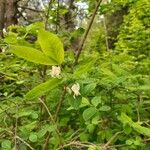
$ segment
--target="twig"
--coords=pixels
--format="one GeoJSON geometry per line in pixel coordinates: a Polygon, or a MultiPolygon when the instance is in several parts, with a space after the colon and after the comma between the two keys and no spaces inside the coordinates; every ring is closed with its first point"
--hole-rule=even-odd
{"type": "MultiPolygon", "coordinates": [[[[72,147],[77,147],[75,148],[80,147],[81,148],[88,147],[88,148],[92,146],[95,147],[99,148],[97,147],[99,147],[103,149],[103,150],[107,148],[107,149],[111,148],[115,148],[124,147],[128,145],[126,144],[121,144],[109,146],[109,143],[107,147],[104,147],[108,142],[103,146],[103,144],[95,144],[88,142],[73,141],[70,141],[70,143],[67,143],[67,144],[63,146],[63,148],[72,147]]],[[[150,138],[142,140],[142,142],[149,142],[150,140],[150,138]]],[[[58,149],[57,147],[57,150],[61,150],[60,146],[58,149]]],[[[120,132],[115,133],[118,134],[120,134],[120,132]]]]}
{"type": "Polygon", "coordinates": [[[44,142],[43,150],[48,150],[48,145],[51,134],[49,132],[46,137],[45,144],[44,142]]]}
{"type": "Polygon", "coordinates": [[[55,121],[52,115],[44,101],[43,102],[42,98],[39,98],[39,100],[42,104],[46,110],[53,124],[55,124],[55,121]]]}
{"type": "Polygon", "coordinates": [[[59,102],[56,109],[55,120],[56,122],[57,120],[57,118],[59,113],[61,109],[61,107],[64,101],[66,93],[66,86],[64,86],[64,90],[63,91],[59,102]]]}
{"type": "Polygon", "coordinates": [[[15,137],[20,140],[22,142],[32,150],[35,150],[31,145],[24,140],[18,136],[15,137]]]}
{"type": "Polygon", "coordinates": [[[97,7],[96,5],[94,12],[90,21],[89,26],[88,26],[83,38],[79,46],[75,60],[74,64],[72,65],[75,66],[78,62],[78,60],[80,56],[81,52],[83,49],[83,47],[88,35],[93,23],[97,12],[100,5],[102,1],[103,0],[99,0],[97,3],[97,7]]]}
{"type": "MultiPolygon", "coordinates": [[[[32,146],[23,139],[17,135],[16,135],[15,139],[16,138],[22,142],[28,147],[32,150],[35,150],[32,146]]],[[[13,135],[14,135],[13,132],[6,130],[5,131],[7,132],[13,135]]]]}
{"type": "MultiPolygon", "coordinates": [[[[51,120],[53,125],[57,125],[56,124],[56,123],[52,115],[44,101],[40,98],[39,99],[39,100],[42,104],[46,110],[51,120]]],[[[48,133],[48,135],[46,139],[45,146],[44,144],[45,150],[46,150],[46,148],[50,138],[50,133],[48,133]]],[[[59,138],[61,144],[62,144],[61,137],[57,126],[56,126],[56,130],[55,130],[59,138]]]]}
{"type": "MultiPolygon", "coordinates": [[[[70,147],[68,146],[79,147],[85,147],[89,148],[91,146],[96,146],[96,145],[89,143],[82,143],[79,141],[73,141],[63,146],[63,148],[70,147]]],[[[56,149],[59,150],[61,150],[61,148],[56,149]]]]}
{"type": "MultiPolygon", "coordinates": [[[[108,148],[113,148],[116,147],[114,148],[124,147],[128,145],[126,144],[117,144],[119,145],[108,146],[108,148]]],[[[149,139],[145,139],[141,141],[143,142],[146,143],[144,142],[149,142],[150,141],[150,137],[149,139]]]]}
{"type": "MultiPolygon", "coordinates": [[[[20,12],[18,8],[18,13],[19,11],[18,19],[25,10],[25,7],[29,5],[28,4],[30,1],[31,0],[27,0],[24,5],[24,9],[23,6],[21,11],[20,12]]],[[[17,7],[19,8],[20,7],[17,3],[17,7]]]]}
{"type": "Polygon", "coordinates": [[[72,139],[72,141],[75,141],[79,136],[80,135],[74,136],[81,131],[80,130],[79,128],[77,131],[72,134],[69,138],[70,139],[72,139]]]}
{"type": "Polygon", "coordinates": [[[119,134],[123,133],[123,131],[122,131],[115,133],[110,139],[103,147],[104,149],[108,147],[114,140],[119,134]]]}
{"type": "Polygon", "coordinates": [[[39,13],[44,13],[44,11],[35,9],[28,7],[23,6],[19,6],[19,8],[23,8],[25,11],[25,9],[39,13]]]}

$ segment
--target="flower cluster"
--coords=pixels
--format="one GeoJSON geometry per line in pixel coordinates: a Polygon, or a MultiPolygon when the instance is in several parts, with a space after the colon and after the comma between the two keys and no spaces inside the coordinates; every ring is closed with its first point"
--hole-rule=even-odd
{"type": "Polygon", "coordinates": [[[51,73],[50,73],[53,78],[57,78],[60,77],[61,69],[58,65],[58,67],[56,66],[52,66],[52,68],[51,73]]]}
{"type": "Polygon", "coordinates": [[[73,94],[74,99],[75,97],[81,95],[79,91],[80,91],[80,86],[77,82],[76,84],[73,84],[71,88],[71,90],[68,86],[67,89],[68,93],[72,94],[71,93],[73,92],[74,96],[73,94]]]}
{"type": "MultiPolygon", "coordinates": [[[[80,91],[80,87],[79,83],[75,83],[77,84],[73,84],[71,88],[67,87],[68,94],[69,92],[71,94],[73,91],[73,97],[75,98],[77,96],[81,95],[79,91],[80,91]]],[[[61,69],[58,65],[58,67],[56,66],[52,66],[51,74],[50,72],[51,77],[55,78],[59,78],[60,77],[61,69]]]]}

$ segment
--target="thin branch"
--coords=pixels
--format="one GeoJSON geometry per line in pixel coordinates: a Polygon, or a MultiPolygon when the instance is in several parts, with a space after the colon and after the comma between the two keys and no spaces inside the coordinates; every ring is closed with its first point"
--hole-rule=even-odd
{"type": "MultiPolygon", "coordinates": [[[[23,9],[19,12],[22,14],[24,12],[25,8],[26,7],[27,7],[29,2],[31,1],[29,0],[27,0],[25,4],[24,3],[24,8],[21,8],[23,9]]],[[[18,8],[21,6],[17,5],[18,8]]]]}
{"type": "MultiPolygon", "coordinates": [[[[83,148],[87,147],[88,148],[92,146],[95,147],[99,148],[98,147],[103,149],[107,149],[105,148],[109,149],[122,147],[126,147],[128,145],[126,144],[121,144],[109,146],[109,145],[106,147],[103,146],[103,144],[95,144],[88,142],[73,141],[70,141],[70,142],[63,146],[63,148],[72,147],[79,148],[83,148]]],[[[150,141],[150,138],[147,139],[142,140],[142,142],[145,142],[143,143],[148,142],[150,141]]],[[[61,150],[60,146],[58,149],[57,147],[57,150],[61,150]]],[[[107,144],[106,142],[105,146],[107,144]]]]}
{"type": "Polygon", "coordinates": [[[44,11],[35,9],[28,7],[22,6],[18,6],[19,8],[23,8],[25,11],[26,9],[32,11],[39,13],[44,13],[44,11]]]}
{"type": "MultiPolygon", "coordinates": [[[[46,110],[51,120],[53,125],[56,125],[56,132],[59,138],[60,142],[61,145],[62,143],[61,138],[58,128],[54,119],[52,115],[44,101],[40,98],[39,99],[40,103],[41,102],[43,106],[46,110]]],[[[47,145],[49,141],[50,136],[49,138],[50,134],[51,133],[49,133],[46,140],[47,142],[46,141],[47,145]]]]}
{"type": "Polygon", "coordinates": [[[45,144],[44,142],[43,150],[48,150],[48,145],[51,134],[49,132],[46,137],[45,144]]]}
{"type": "Polygon", "coordinates": [[[103,148],[105,149],[106,148],[112,143],[119,134],[123,133],[123,131],[121,131],[116,133],[110,138],[110,139],[104,146],[103,148]]]}
{"type": "Polygon", "coordinates": [[[66,93],[66,86],[64,86],[64,90],[63,91],[59,102],[56,109],[55,120],[56,122],[57,120],[57,118],[59,113],[61,109],[61,107],[64,101],[66,93]]]}
{"type": "Polygon", "coordinates": [[[53,124],[55,124],[55,121],[52,115],[44,101],[43,102],[42,98],[39,98],[39,100],[42,104],[47,112],[53,124]]]}
{"type": "Polygon", "coordinates": [[[100,5],[102,1],[103,0],[99,0],[97,3],[97,7],[96,5],[94,12],[90,21],[89,26],[88,26],[83,38],[79,46],[77,54],[75,59],[74,66],[78,63],[78,60],[83,49],[83,47],[87,38],[88,35],[93,23],[98,10],[100,5]]]}
{"type": "Polygon", "coordinates": [[[26,21],[30,22],[31,23],[22,13],[18,11],[19,15],[18,18],[21,17],[26,21]]]}
{"type": "MultiPolygon", "coordinates": [[[[23,143],[28,147],[31,149],[29,150],[35,150],[32,146],[23,139],[17,135],[16,136],[15,138],[19,140],[23,143]]],[[[14,135],[13,132],[6,130],[5,131],[7,132],[13,135],[14,135]]]]}
{"type": "Polygon", "coordinates": [[[15,137],[22,142],[28,147],[32,150],[35,150],[32,146],[20,137],[18,136],[15,137]]]}
{"type": "MultiPolygon", "coordinates": [[[[63,148],[70,147],[68,146],[77,147],[82,147],[80,148],[84,147],[87,147],[88,149],[91,145],[92,144],[82,143],[78,141],[73,141],[63,146],[63,148]]],[[[62,147],[61,147],[56,150],[61,150],[62,147]]]]}

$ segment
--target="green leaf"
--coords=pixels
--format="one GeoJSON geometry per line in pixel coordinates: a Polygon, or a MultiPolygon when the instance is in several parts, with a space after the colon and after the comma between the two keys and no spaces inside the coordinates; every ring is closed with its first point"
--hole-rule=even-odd
{"type": "Polygon", "coordinates": [[[142,86],[133,87],[129,87],[127,88],[134,91],[141,90],[146,91],[150,91],[150,85],[140,85],[142,86]]]}
{"type": "Polygon", "coordinates": [[[82,98],[81,96],[78,96],[74,98],[72,95],[70,95],[66,98],[68,99],[68,103],[70,104],[72,108],[77,110],[78,109],[79,109],[81,104],[82,98]]]}
{"type": "Polygon", "coordinates": [[[132,139],[130,139],[126,141],[126,144],[129,145],[133,144],[134,140],[132,139]]]}
{"type": "Polygon", "coordinates": [[[40,51],[30,47],[22,46],[16,46],[12,45],[11,44],[10,49],[12,52],[13,53],[18,56],[18,57],[23,58],[27,60],[38,64],[51,65],[57,65],[57,62],[53,61],[55,60],[52,60],[45,55],[45,54],[40,51]]]}
{"type": "Polygon", "coordinates": [[[82,100],[81,103],[80,108],[90,105],[89,100],[87,98],[83,97],[82,96],[82,100]]]}
{"type": "Polygon", "coordinates": [[[126,113],[121,113],[121,117],[120,115],[119,119],[122,123],[126,125],[127,124],[131,125],[133,123],[132,119],[125,114],[126,113]]]}
{"type": "Polygon", "coordinates": [[[51,125],[47,124],[43,126],[42,125],[41,131],[40,129],[37,133],[38,138],[42,138],[47,132],[52,132],[56,131],[56,127],[57,129],[56,125],[51,125]]]}
{"type": "Polygon", "coordinates": [[[150,129],[142,126],[137,122],[133,122],[131,118],[129,117],[124,113],[122,113],[120,117],[119,118],[119,119],[122,123],[126,125],[127,123],[129,125],[135,130],[139,133],[147,136],[150,137],[150,129]]]}
{"type": "Polygon", "coordinates": [[[100,105],[101,101],[101,97],[99,96],[94,97],[91,101],[91,102],[96,108],[98,105],[99,103],[100,105]]]}
{"type": "Polygon", "coordinates": [[[129,135],[132,131],[132,127],[128,126],[130,125],[126,125],[125,124],[124,129],[125,134],[129,135]]]}
{"type": "Polygon", "coordinates": [[[89,137],[89,134],[84,132],[83,131],[80,135],[80,140],[83,141],[88,141],[89,137]]]}
{"type": "Polygon", "coordinates": [[[20,144],[20,150],[27,150],[27,149],[26,145],[20,144]]]}
{"type": "Polygon", "coordinates": [[[95,83],[91,83],[87,85],[86,85],[83,90],[83,94],[85,95],[89,95],[96,87],[97,84],[95,83]]]}
{"type": "Polygon", "coordinates": [[[83,75],[85,75],[85,73],[89,73],[90,71],[91,69],[92,71],[92,68],[95,62],[95,60],[90,60],[88,61],[84,64],[79,64],[75,70],[74,73],[75,76],[79,77],[83,75]]]}
{"type": "Polygon", "coordinates": [[[38,30],[44,29],[44,23],[42,22],[36,22],[34,23],[33,23],[26,27],[27,32],[33,33],[34,34],[38,32],[38,30]]]}
{"type": "Polygon", "coordinates": [[[5,37],[4,41],[9,44],[16,44],[17,42],[17,34],[15,33],[9,32],[11,33],[7,33],[9,34],[5,37]]]}
{"type": "Polygon", "coordinates": [[[90,124],[88,126],[87,124],[87,129],[90,134],[92,134],[94,132],[95,126],[96,125],[90,124]]]}
{"type": "Polygon", "coordinates": [[[109,111],[111,109],[110,106],[105,106],[107,105],[100,107],[100,109],[98,110],[103,111],[109,111]]]}
{"type": "Polygon", "coordinates": [[[97,111],[95,107],[89,107],[91,108],[87,108],[86,110],[84,110],[83,114],[83,118],[86,122],[87,121],[90,119],[95,115],[97,111]]]}
{"type": "Polygon", "coordinates": [[[3,142],[2,140],[1,146],[2,148],[7,149],[11,149],[11,141],[9,140],[4,140],[3,142]]]}
{"type": "Polygon", "coordinates": [[[60,39],[54,34],[47,31],[41,30],[40,29],[38,36],[38,41],[40,45],[42,50],[45,54],[46,55],[59,64],[61,64],[64,60],[64,50],[63,45],[60,39]]]}
{"type": "Polygon", "coordinates": [[[29,140],[32,142],[36,142],[38,138],[36,134],[35,133],[31,133],[29,137],[29,140]]]}
{"type": "Polygon", "coordinates": [[[139,133],[147,136],[150,137],[150,128],[147,128],[142,126],[138,123],[133,123],[132,125],[133,129],[137,131],[139,133]]]}
{"type": "Polygon", "coordinates": [[[34,121],[32,122],[28,124],[29,123],[22,125],[24,126],[20,126],[19,129],[22,133],[28,134],[28,132],[33,130],[37,125],[37,121],[34,121]]]}
{"type": "Polygon", "coordinates": [[[100,147],[92,146],[91,146],[86,150],[102,150],[100,147]]]}
{"type": "Polygon", "coordinates": [[[92,120],[92,124],[93,124],[97,125],[99,122],[99,115],[96,115],[92,120]]]}
{"type": "Polygon", "coordinates": [[[53,78],[55,79],[51,79],[46,82],[39,85],[35,87],[30,91],[26,94],[25,98],[30,100],[31,99],[37,98],[37,97],[41,96],[47,92],[53,89],[57,86],[58,86],[58,85],[61,81],[61,79],[59,79],[53,78]]]}

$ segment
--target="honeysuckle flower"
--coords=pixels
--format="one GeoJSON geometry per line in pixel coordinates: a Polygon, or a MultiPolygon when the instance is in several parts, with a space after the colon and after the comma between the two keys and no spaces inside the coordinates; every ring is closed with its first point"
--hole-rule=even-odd
{"type": "Polygon", "coordinates": [[[80,85],[77,83],[75,84],[71,87],[71,91],[72,90],[74,94],[74,99],[75,97],[76,96],[80,95],[79,89],[80,91],[80,85]]]}
{"type": "Polygon", "coordinates": [[[52,69],[50,75],[51,73],[51,76],[55,78],[56,76],[56,78],[60,76],[61,70],[62,69],[58,66],[59,67],[55,66],[52,66],[52,69]]]}
{"type": "Polygon", "coordinates": [[[6,33],[7,32],[5,28],[3,28],[3,33],[6,33]]]}

